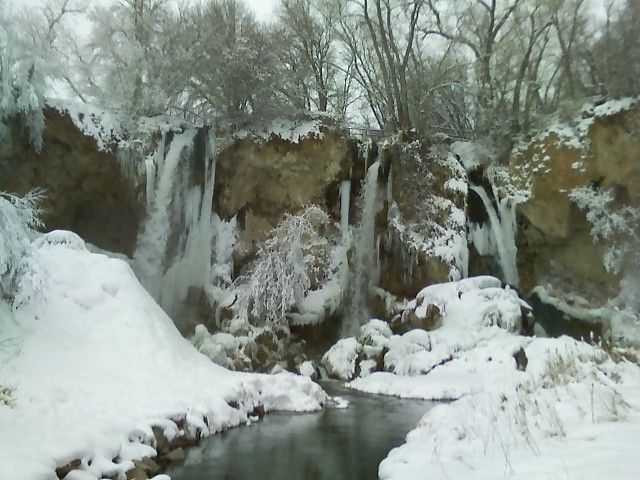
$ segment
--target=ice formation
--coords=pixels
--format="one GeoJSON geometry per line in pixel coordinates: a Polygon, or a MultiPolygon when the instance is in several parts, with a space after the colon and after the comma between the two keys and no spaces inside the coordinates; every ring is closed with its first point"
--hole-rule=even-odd
{"type": "Polygon", "coordinates": [[[478,194],[484,206],[489,218],[489,230],[484,226],[470,225],[470,239],[478,251],[482,255],[491,253],[496,257],[501,269],[504,281],[511,285],[517,286],[519,282],[516,259],[517,251],[515,240],[516,231],[515,214],[515,205],[509,198],[497,199],[498,208],[496,209],[484,188],[480,186],[471,185],[470,189],[478,194]]]}
{"type": "Polygon", "coordinates": [[[136,270],[146,288],[169,314],[174,313],[177,304],[185,299],[190,287],[205,287],[210,277],[212,258],[212,244],[215,226],[212,209],[215,179],[215,139],[211,133],[192,128],[175,134],[167,151],[164,136],[155,153],[146,160],[147,180],[147,219],[140,236],[134,257],[136,270]],[[190,160],[199,137],[204,132],[204,158],[194,161],[202,161],[205,174],[204,186],[189,184],[191,169],[190,160]],[[180,225],[177,237],[174,230],[176,225],[180,225]]]}
{"type": "Polygon", "coordinates": [[[343,335],[349,335],[357,333],[362,321],[367,319],[367,299],[370,288],[375,286],[377,279],[378,260],[375,235],[375,218],[377,210],[378,176],[380,164],[377,160],[368,168],[362,191],[362,209],[360,222],[357,228],[354,249],[354,274],[352,284],[353,292],[351,304],[343,325],[343,335]]]}

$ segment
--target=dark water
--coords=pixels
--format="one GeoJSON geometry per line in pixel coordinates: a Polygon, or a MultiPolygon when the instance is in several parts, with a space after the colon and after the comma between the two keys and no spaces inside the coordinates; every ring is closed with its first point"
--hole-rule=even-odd
{"type": "Polygon", "coordinates": [[[310,480],[377,479],[378,465],[391,449],[403,443],[405,435],[434,403],[425,401],[406,400],[363,394],[346,389],[336,382],[322,383],[323,388],[332,396],[337,395],[348,400],[350,405],[345,409],[327,408],[317,413],[293,415],[289,414],[270,413],[259,422],[247,427],[240,427],[204,440],[200,445],[188,451],[184,464],[176,466],[167,472],[175,480],[310,480]]]}

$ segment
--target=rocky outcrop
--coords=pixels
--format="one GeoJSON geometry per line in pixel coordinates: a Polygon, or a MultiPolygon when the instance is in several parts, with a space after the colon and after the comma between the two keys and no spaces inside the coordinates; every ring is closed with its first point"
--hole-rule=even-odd
{"type": "Polygon", "coordinates": [[[44,112],[46,121],[41,152],[34,152],[29,143],[29,139],[22,135],[16,127],[11,143],[0,144],[0,190],[22,193],[37,187],[44,189],[46,194],[43,219],[46,231],[61,229],[74,231],[90,243],[106,250],[132,255],[144,209],[132,181],[128,178],[114,154],[99,150],[94,139],[82,133],[74,124],[70,117],[48,107],[44,112]]]}
{"type": "Polygon", "coordinates": [[[414,297],[424,286],[459,278],[464,274],[467,253],[465,209],[467,194],[467,183],[466,174],[462,166],[445,145],[429,145],[418,142],[408,143],[393,143],[382,150],[381,159],[386,170],[390,170],[388,181],[389,195],[387,199],[387,218],[383,218],[385,234],[380,247],[380,287],[396,296],[407,298],[414,297]]]}
{"type": "Polygon", "coordinates": [[[305,206],[314,204],[325,210],[337,221],[340,217],[340,196],[339,189],[341,181],[350,179],[355,183],[359,182],[358,178],[352,178],[351,172],[358,153],[357,144],[337,128],[322,125],[316,133],[294,139],[273,135],[266,139],[236,138],[220,152],[217,158],[214,209],[224,220],[237,215],[239,231],[239,241],[235,259],[241,264],[255,253],[259,244],[278,223],[285,212],[296,212],[305,206]]]}
{"type": "Polygon", "coordinates": [[[520,183],[520,187],[531,191],[528,200],[518,205],[518,265],[521,289],[529,293],[536,285],[549,284],[557,294],[576,293],[598,305],[617,294],[620,277],[605,270],[602,260],[605,244],[593,241],[591,228],[584,211],[580,210],[568,196],[575,188],[587,186],[595,190],[609,190],[614,194],[614,206],[640,206],[640,105],[637,101],[618,104],[606,104],[584,112],[583,118],[571,127],[557,127],[537,136],[524,148],[515,151],[509,160],[509,176],[520,183]]]}

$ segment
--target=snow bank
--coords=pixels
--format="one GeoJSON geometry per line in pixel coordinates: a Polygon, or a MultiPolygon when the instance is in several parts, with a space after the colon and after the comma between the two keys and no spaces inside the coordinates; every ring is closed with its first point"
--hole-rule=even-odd
{"type": "Polygon", "coordinates": [[[256,405],[263,405],[265,410],[311,411],[320,408],[326,397],[319,387],[306,378],[286,373],[273,376],[231,372],[214,364],[182,338],[170,319],[145,291],[125,262],[86,251],[80,238],[69,232],[57,232],[35,242],[32,262],[37,262],[44,270],[42,293],[16,311],[0,308],[0,333],[13,341],[10,358],[0,365],[0,379],[11,389],[12,407],[0,403],[0,478],[30,480],[53,478],[55,469],[75,459],[81,459],[86,479],[122,473],[132,467],[132,459],[156,454],[151,426],[161,427],[167,436],[183,435],[176,425],[177,419],[185,419],[185,429],[207,435],[243,423],[256,405]]]}
{"type": "Polygon", "coordinates": [[[405,314],[420,317],[436,316],[435,329],[431,331],[417,329],[385,339],[384,369],[353,380],[347,386],[364,392],[451,402],[429,410],[415,429],[408,434],[405,444],[391,451],[379,468],[379,477],[385,480],[474,478],[491,480],[506,477],[522,479],[565,478],[599,479],[609,477],[634,480],[639,472],[634,461],[640,435],[640,370],[637,353],[630,349],[615,351],[611,356],[600,348],[566,337],[546,339],[518,335],[522,308],[528,308],[511,289],[500,287],[500,282],[492,277],[478,277],[426,287],[410,304],[405,314]]]}
{"type": "Polygon", "coordinates": [[[564,337],[560,339],[533,339],[525,350],[529,362],[526,372],[517,371],[507,363],[496,365],[501,355],[498,342],[492,349],[493,361],[469,364],[466,369],[458,369],[459,377],[445,371],[428,384],[413,376],[414,386],[405,381],[405,389],[423,390],[426,396],[448,377],[449,384],[467,388],[468,395],[450,404],[438,406],[427,413],[416,428],[408,434],[404,445],[391,451],[379,468],[379,477],[384,480],[421,478],[440,479],[460,478],[489,479],[508,477],[521,479],[564,478],[599,479],[605,478],[634,479],[639,471],[634,461],[640,429],[640,370],[637,365],[624,361],[615,364],[601,349],[564,337]]]}

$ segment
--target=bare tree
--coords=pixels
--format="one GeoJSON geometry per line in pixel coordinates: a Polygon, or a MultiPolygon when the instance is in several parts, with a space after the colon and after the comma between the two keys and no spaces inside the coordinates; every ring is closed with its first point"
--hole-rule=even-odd
{"type": "MultiPolygon", "coordinates": [[[[286,40],[295,57],[290,65],[295,69],[302,68],[304,72],[309,70],[315,92],[313,100],[317,109],[324,112],[328,110],[330,97],[334,91],[336,78],[334,28],[335,16],[334,11],[325,4],[320,5],[310,0],[283,0],[279,19],[284,29],[286,40]]],[[[312,101],[309,88],[305,88],[306,102],[309,106],[312,101]]]]}

